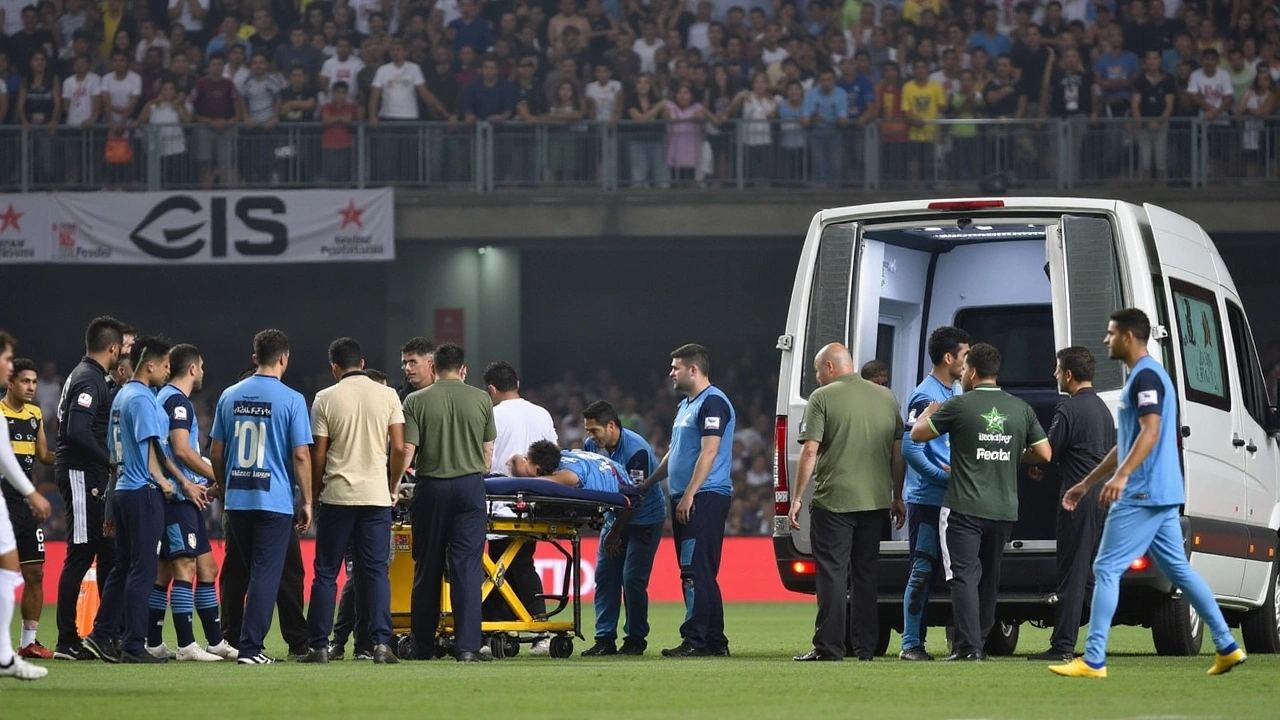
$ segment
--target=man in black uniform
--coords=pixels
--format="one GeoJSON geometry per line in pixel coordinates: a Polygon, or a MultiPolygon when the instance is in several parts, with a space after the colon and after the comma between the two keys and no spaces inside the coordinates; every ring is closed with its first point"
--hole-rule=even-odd
{"type": "MultiPolygon", "coordinates": [[[[1058,405],[1048,432],[1053,464],[1057,466],[1061,477],[1060,497],[1097,467],[1116,443],[1116,429],[1111,413],[1092,386],[1096,360],[1088,348],[1070,347],[1058,352],[1055,374],[1059,389],[1071,397],[1058,405]]],[[[1058,583],[1054,627],[1049,651],[1028,656],[1028,660],[1072,662],[1086,599],[1092,595],[1092,566],[1105,518],[1097,498],[1102,486],[1100,482],[1072,511],[1065,510],[1060,502],[1058,506],[1056,539],[1058,583]]],[[[1031,468],[1032,478],[1040,479],[1039,468],[1031,468]]]]}
{"type": "Polygon", "coordinates": [[[83,646],[76,625],[76,607],[81,582],[96,558],[100,589],[115,562],[114,541],[104,535],[105,503],[110,461],[107,446],[107,427],[111,406],[111,397],[107,382],[107,368],[114,368],[123,350],[125,335],[133,330],[113,317],[101,316],[91,322],[85,334],[86,355],[67,377],[59,404],[55,468],[55,480],[64,498],[68,533],[65,563],[58,583],[57,614],[58,638],[54,653],[55,660],[92,660],[96,657],[83,646]]]}
{"type": "Polygon", "coordinates": [[[409,394],[427,387],[433,383],[435,376],[433,361],[434,344],[425,337],[413,337],[401,347],[401,367],[405,376],[404,383],[397,391],[402,401],[407,398],[409,394]]]}

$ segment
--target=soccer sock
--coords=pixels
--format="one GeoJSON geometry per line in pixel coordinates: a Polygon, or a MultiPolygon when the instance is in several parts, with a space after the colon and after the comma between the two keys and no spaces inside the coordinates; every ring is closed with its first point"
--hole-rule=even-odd
{"type": "Polygon", "coordinates": [[[195,642],[193,627],[194,598],[192,586],[189,582],[183,582],[175,580],[173,584],[170,597],[174,624],[179,648],[187,647],[195,642]]]}
{"type": "Polygon", "coordinates": [[[148,647],[157,647],[163,643],[163,633],[164,619],[168,606],[167,586],[154,585],[149,597],[149,622],[146,643],[148,647]]]}
{"type": "Polygon", "coordinates": [[[220,627],[219,606],[215,583],[211,582],[198,581],[196,585],[195,600],[196,611],[200,618],[207,641],[209,646],[216,646],[221,644],[224,640],[220,627]]]}
{"type": "Polygon", "coordinates": [[[22,626],[21,637],[19,647],[24,648],[34,643],[37,639],[38,621],[33,621],[23,620],[22,626]]]}
{"type": "Polygon", "coordinates": [[[1218,654],[1223,655],[1229,655],[1239,649],[1239,645],[1233,641],[1226,647],[1217,650],[1218,654]]]}
{"type": "Polygon", "coordinates": [[[13,663],[14,656],[11,635],[11,623],[16,606],[15,593],[23,585],[23,579],[21,573],[5,569],[0,569],[0,666],[8,666],[13,663]]]}

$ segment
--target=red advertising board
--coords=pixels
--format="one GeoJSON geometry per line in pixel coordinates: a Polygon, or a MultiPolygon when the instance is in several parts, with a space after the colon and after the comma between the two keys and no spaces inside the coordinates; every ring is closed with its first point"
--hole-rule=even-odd
{"type": "MultiPolygon", "coordinates": [[[[719,579],[724,600],[728,602],[746,602],[811,601],[808,596],[792,593],[784,589],[779,578],[771,540],[765,537],[726,537],[719,579]]],[[[657,602],[680,602],[683,597],[674,548],[670,539],[665,538],[657,555],[649,587],[650,600],[657,602]]],[[[535,562],[548,592],[559,592],[568,564],[562,554],[541,542],[535,555],[535,562]]],[[[53,603],[56,598],[56,588],[65,555],[65,543],[49,541],[46,545],[46,558],[44,585],[46,602],[53,603]]],[[[597,546],[596,537],[582,539],[582,593],[585,600],[593,597],[597,546]]],[[[302,548],[307,577],[305,590],[309,592],[314,549],[314,541],[304,539],[302,548]]],[[[214,553],[221,565],[223,550],[221,541],[212,541],[214,553]]]]}

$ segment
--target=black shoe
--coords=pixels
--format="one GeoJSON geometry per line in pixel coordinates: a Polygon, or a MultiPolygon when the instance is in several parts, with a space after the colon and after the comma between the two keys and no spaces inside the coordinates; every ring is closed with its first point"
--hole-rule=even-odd
{"type": "Polygon", "coordinates": [[[974,652],[965,654],[953,653],[942,660],[945,662],[979,662],[987,660],[985,654],[981,652],[974,652]]]}
{"type": "Polygon", "coordinates": [[[91,634],[83,639],[83,644],[86,649],[98,658],[105,662],[114,664],[122,662],[123,653],[118,653],[115,646],[111,641],[99,639],[91,634]]]}
{"type": "Polygon", "coordinates": [[[709,655],[719,657],[729,657],[731,654],[729,646],[728,645],[721,647],[708,647],[707,651],[709,655]]]}
{"type": "Polygon", "coordinates": [[[697,648],[691,645],[688,641],[684,641],[679,646],[662,650],[662,656],[667,657],[707,657],[712,656],[712,652],[705,648],[697,648]]]}
{"type": "Polygon", "coordinates": [[[96,655],[84,646],[82,642],[78,642],[74,645],[60,645],[55,647],[54,654],[54,660],[79,661],[94,661],[98,659],[96,655]]]}
{"type": "Polygon", "coordinates": [[[371,660],[373,656],[373,650],[371,647],[365,648],[358,647],[354,649],[353,660],[371,660]]]}
{"type": "Polygon", "coordinates": [[[900,659],[906,661],[932,661],[936,659],[926,651],[923,645],[911,648],[902,650],[899,655],[900,659]]]}
{"type": "Polygon", "coordinates": [[[477,652],[463,651],[456,654],[456,661],[460,663],[479,663],[490,662],[491,658],[483,655],[477,652]]]}
{"type": "Polygon", "coordinates": [[[399,660],[392,651],[388,645],[384,644],[379,644],[374,646],[372,653],[372,662],[375,664],[398,664],[399,660]]]}
{"type": "Polygon", "coordinates": [[[599,639],[595,641],[594,645],[581,653],[582,657],[595,657],[608,656],[618,654],[618,651],[614,642],[607,640],[599,639]]]}
{"type": "Polygon", "coordinates": [[[618,654],[626,656],[643,656],[647,649],[647,642],[643,640],[624,639],[622,646],[618,651],[618,654]]]}
{"type": "Polygon", "coordinates": [[[276,659],[261,652],[256,655],[252,656],[241,655],[237,660],[237,664],[242,665],[263,665],[276,663],[276,659]]]}
{"type": "Polygon", "coordinates": [[[1073,652],[1065,652],[1051,649],[1043,652],[1027,656],[1027,661],[1042,661],[1070,663],[1075,657],[1073,652]]]}
{"type": "Polygon", "coordinates": [[[326,664],[330,662],[330,653],[326,646],[321,648],[313,648],[306,654],[296,661],[300,663],[315,664],[326,664]]]}
{"type": "Polygon", "coordinates": [[[802,655],[793,656],[793,660],[797,662],[835,662],[842,661],[843,658],[822,653],[815,649],[806,654],[802,655]]]}
{"type": "Polygon", "coordinates": [[[345,658],[345,645],[329,645],[329,657],[330,661],[339,661],[345,658]]]}
{"type": "Polygon", "coordinates": [[[157,657],[144,650],[142,653],[136,654],[128,652],[122,652],[119,661],[124,664],[163,664],[168,662],[167,657],[157,657]]]}

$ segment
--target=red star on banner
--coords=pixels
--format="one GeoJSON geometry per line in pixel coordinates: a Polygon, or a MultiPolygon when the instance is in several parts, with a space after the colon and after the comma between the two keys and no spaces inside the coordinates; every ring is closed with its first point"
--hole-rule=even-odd
{"type": "MultiPolygon", "coordinates": [[[[361,217],[365,210],[355,207],[354,200],[350,200],[347,207],[338,211],[342,218],[342,222],[340,230],[344,229],[349,225],[354,224],[361,229],[363,229],[361,217]]],[[[1,220],[5,216],[0,216],[1,220]]]]}
{"type": "Polygon", "coordinates": [[[21,232],[19,221],[24,214],[16,212],[11,202],[7,210],[4,214],[0,214],[0,232],[3,232],[12,227],[19,232],[21,232]]]}

